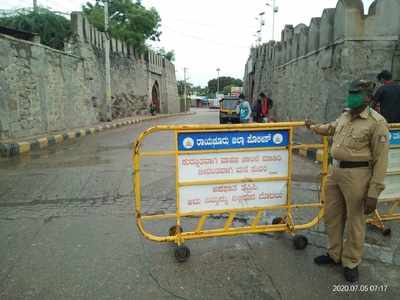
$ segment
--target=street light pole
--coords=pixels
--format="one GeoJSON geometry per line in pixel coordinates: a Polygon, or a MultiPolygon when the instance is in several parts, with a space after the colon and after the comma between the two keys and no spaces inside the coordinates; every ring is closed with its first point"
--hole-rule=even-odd
{"type": "Polygon", "coordinates": [[[273,8],[272,6],[273,11],[273,15],[272,30],[272,40],[274,40],[275,32],[275,10],[277,9],[276,6],[276,0],[273,0],[273,8]]]}
{"type": "Polygon", "coordinates": [[[111,86],[110,63],[110,42],[108,30],[109,28],[109,17],[108,4],[108,0],[104,0],[104,20],[106,40],[105,47],[105,80],[106,88],[105,99],[103,107],[103,121],[110,121],[112,120],[111,103],[111,86]]]}
{"type": "Polygon", "coordinates": [[[260,45],[262,42],[262,29],[265,24],[264,18],[265,12],[261,12],[260,14],[259,12],[259,18],[260,26],[258,32],[257,30],[258,36],[258,41],[260,45]]]}
{"type": "MultiPolygon", "coordinates": [[[[274,40],[275,32],[275,14],[278,13],[279,8],[276,5],[276,0],[272,0],[272,40],[274,40]]],[[[266,5],[271,7],[271,4],[267,3],[266,4],[266,5]]]]}

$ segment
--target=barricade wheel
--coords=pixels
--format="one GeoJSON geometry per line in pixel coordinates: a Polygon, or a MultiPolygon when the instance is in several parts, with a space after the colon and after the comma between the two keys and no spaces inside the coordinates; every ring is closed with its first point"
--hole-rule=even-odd
{"type": "Polygon", "coordinates": [[[283,224],[284,224],[284,219],[281,217],[275,217],[272,221],[272,225],[283,224]]]}
{"type": "Polygon", "coordinates": [[[173,225],[175,226],[170,227],[169,232],[169,236],[174,236],[178,234],[176,233],[182,233],[183,231],[182,226],[178,225],[173,225]]]}
{"type": "Polygon", "coordinates": [[[390,236],[391,234],[391,228],[387,228],[382,231],[383,236],[390,236]]]}
{"type": "Polygon", "coordinates": [[[190,256],[190,250],[187,246],[183,245],[179,246],[175,249],[175,257],[178,262],[183,262],[187,261],[187,260],[190,256]]]}
{"type": "Polygon", "coordinates": [[[293,239],[293,244],[295,249],[300,250],[302,250],[306,248],[308,244],[308,239],[303,235],[295,235],[293,239]]]}

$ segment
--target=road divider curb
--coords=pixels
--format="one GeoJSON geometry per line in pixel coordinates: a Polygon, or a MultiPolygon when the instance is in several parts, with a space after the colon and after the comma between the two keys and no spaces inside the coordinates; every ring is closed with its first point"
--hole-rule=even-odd
{"type": "Polygon", "coordinates": [[[320,149],[310,149],[304,150],[306,149],[299,149],[297,153],[301,156],[317,162],[322,162],[322,158],[323,151],[320,149]]]}
{"type": "Polygon", "coordinates": [[[10,157],[28,153],[34,150],[38,150],[46,148],[51,145],[60,144],[67,140],[71,140],[104,131],[105,130],[118,128],[124,126],[142,123],[141,122],[180,116],[191,115],[195,113],[179,113],[175,114],[162,115],[150,116],[141,116],[134,119],[127,120],[115,121],[110,124],[104,124],[93,127],[82,128],[71,131],[68,131],[62,134],[49,135],[45,137],[38,138],[30,141],[25,141],[9,143],[4,143],[0,142],[0,156],[5,157],[10,157]]]}

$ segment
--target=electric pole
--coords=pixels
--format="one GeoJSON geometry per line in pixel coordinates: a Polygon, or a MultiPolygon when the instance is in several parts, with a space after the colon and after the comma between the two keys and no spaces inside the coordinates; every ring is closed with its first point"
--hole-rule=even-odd
{"type": "Polygon", "coordinates": [[[33,0],[33,9],[35,13],[37,10],[37,0],[33,0]]]}
{"type": "Polygon", "coordinates": [[[104,20],[106,40],[105,45],[105,85],[106,83],[105,99],[103,107],[103,121],[112,121],[111,102],[111,86],[110,63],[110,39],[108,29],[109,31],[109,19],[108,4],[108,0],[104,0],[104,20]]]}

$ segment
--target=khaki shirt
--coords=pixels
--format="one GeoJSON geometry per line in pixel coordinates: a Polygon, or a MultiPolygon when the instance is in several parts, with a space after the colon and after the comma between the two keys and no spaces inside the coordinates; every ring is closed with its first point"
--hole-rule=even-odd
{"type": "Polygon", "coordinates": [[[331,150],[332,157],[339,161],[369,161],[372,168],[372,176],[369,187],[368,193],[368,197],[374,198],[378,198],[380,193],[384,190],[384,178],[386,173],[388,161],[389,141],[389,133],[386,121],[381,115],[372,109],[366,108],[360,115],[352,118],[350,112],[344,112],[336,121],[327,124],[313,125],[310,127],[315,133],[328,136],[333,136],[333,142],[331,150]]]}

